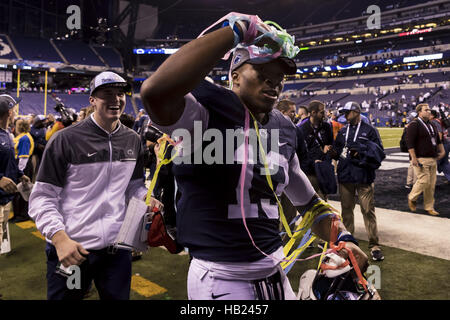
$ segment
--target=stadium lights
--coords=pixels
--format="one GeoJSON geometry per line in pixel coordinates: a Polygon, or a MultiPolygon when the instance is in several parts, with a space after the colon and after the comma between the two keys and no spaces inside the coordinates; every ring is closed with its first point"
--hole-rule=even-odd
{"type": "Polygon", "coordinates": [[[180,49],[176,48],[153,48],[149,49],[139,48],[135,48],[137,49],[133,49],[133,53],[141,55],[142,54],[165,54],[170,55],[174,53],[180,49]]]}
{"type": "Polygon", "coordinates": [[[407,57],[403,58],[403,63],[415,62],[429,60],[438,60],[443,58],[443,53],[438,53],[440,54],[423,55],[419,56],[407,57]]]}

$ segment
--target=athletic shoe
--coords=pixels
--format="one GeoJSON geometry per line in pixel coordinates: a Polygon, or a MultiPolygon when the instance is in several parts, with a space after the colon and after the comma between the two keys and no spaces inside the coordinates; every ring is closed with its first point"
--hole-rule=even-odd
{"type": "Polygon", "coordinates": [[[379,250],[375,250],[371,251],[371,255],[373,260],[376,261],[383,261],[384,259],[384,255],[383,255],[381,250],[377,249],[379,250]]]}

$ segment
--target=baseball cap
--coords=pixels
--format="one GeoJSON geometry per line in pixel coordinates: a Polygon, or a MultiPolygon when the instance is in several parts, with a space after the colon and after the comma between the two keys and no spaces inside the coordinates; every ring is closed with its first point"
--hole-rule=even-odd
{"type": "Polygon", "coordinates": [[[361,108],[358,102],[350,101],[346,103],[342,109],[342,112],[350,111],[354,111],[361,112],[361,108]]]}
{"type": "Polygon", "coordinates": [[[271,56],[259,56],[254,54],[259,52],[259,47],[253,46],[248,47],[237,47],[234,51],[230,67],[230,71],[234,71],[245,63],[256,64],[264,64],[276,59],[278,59],[283,62],[284,70],[283,70],[285,74],[295,74],[297,70],[296,63],[291,59],[287,57],[281,56],[274,58],[271,56]]]}
{"type": "Polygon", "coordinates": [[[123,87],[127,92],[131,90],[131,85],[123,78],[117,74],[113,72],[105,71],[106,72],[102,72],[95,77],[90,83],[90,94],[92,95],[97,89],[107,87],[123,87]]]}
{"type": "Polygon", "coordinates": [[[1,94],[0,97],[0,113],[4,113],[11,109],[15,106],[22,100],[21,98],[17,98],[15,99],[9,95],[7,94],[1,94]]]}

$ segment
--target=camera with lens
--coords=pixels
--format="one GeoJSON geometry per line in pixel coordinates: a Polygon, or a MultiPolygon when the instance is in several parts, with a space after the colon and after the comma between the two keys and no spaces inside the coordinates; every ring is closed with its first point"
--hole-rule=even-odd
{"type": "Polygon", "coordinates": [[[65,127],[71,126],[70,125],[74,122],[75,122],[77,118],[77,115],[71,110],[66,108],[65,106],[59,98],[56,98],[57,102],[58,102],[54,108],[61,116],[61,121],[65,127]]]}
{"type": "Polygon", "coordinates": [[[163,135],[163,132],[162,132],[158,129],[155,127],[151,125],[150,124],[144,134],[144,136],[145,140],[156,143],[163,135]]]}
{"type": "Polygon", "coordinates": [[[442,109],[442,108],[440,109],[441,123],[444,128],[445,129],[449,129],[450,127],[450,117],[447,117],[442,109]]]}

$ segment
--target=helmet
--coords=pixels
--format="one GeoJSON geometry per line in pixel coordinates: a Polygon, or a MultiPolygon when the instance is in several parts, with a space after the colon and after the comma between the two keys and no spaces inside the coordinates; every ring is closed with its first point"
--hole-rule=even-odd
{"type": "MultiPolygon", "coordinates": [[[[323,271],[318,271],[313,269],[309,270],[302,274],[299,285],[299,291],[296,297],[300,300],[381,300],[381,298],[373,285],[369,284],[367,293],[359,283],[357,276],[353,268],[349,265],[345,265],[344,267],[335,269],[333,268],[323,271]]],[[[330,265],[338,266],[343,264],[344,259],[333,253],[325,255],[324,263],[330,265]]]]}

